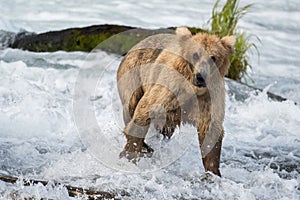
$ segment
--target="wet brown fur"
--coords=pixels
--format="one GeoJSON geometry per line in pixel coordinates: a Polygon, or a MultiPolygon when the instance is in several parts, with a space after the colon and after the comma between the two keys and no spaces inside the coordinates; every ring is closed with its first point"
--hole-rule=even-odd
{"type": "Polygon", "coordinates": [[[193,64],[185,59],[198,50],[188,45],[187,40],[196,41],[205,50],[207,54],[200,54],[200,60],[208,61],[209,56],[214,56],[216,65],[221,75],[221,82],[224,87],[224,79],[229,67],[229,58],[232,53],[232,49],[234,44],[234,38],[230,36],[220,39],[218,36],[199,33],[193,36],[185,27],[177,28],[176,32],[179,39],[173,42],[152,39],[144,41],[143,45],[150,46],[150,48],[138,48],[142,45],[138,45],[129,52],[124,58],[121,63],[117,74],[118,88],[123,107],[123,116],[125,124],[124,133],[127,139],[127,142],[124,149],[127,158],[132,159],[137,157],[142,153],[145,147],[148,154],[154,151],[145,144],[144,140],[151,122],[167,137],[171,137],[176,127],[179,127],[182,122],[191,124],[197,127],[199,142],[202,154],[203,163],[206,170],[211,171],[220,176],[219,166],[221,147],[224,131],[223,127],[225,98],[225,90],[220,87],[216,87],[217,98],[221,99],[220,104],[212,108],[212,98],[207,88],[198,88],[192,83],[195,73],[189,65],[193,64]],[[162,68],[157,68],[160,64],[170,69],[180,73],[189,83],[188,87],[193,91],[197,102],[190,102],[192,98],[186,97],[188,93],[182,87],[183,83],[180,77],[174,76],[170,73],[162,68]],[[151,48],[151,43],[153,47],[158,43],[164,43],[163,49],[151,48]],[[198,110],[191,106],[185,106],[183,110],[181,101],[184,101],[185,105],[198,105],[198,110]],[[123,79],[125,74],[131,72],[133,76],[123,79]],[[166,82],[168,87],[161,84],[166,82]],[[137,66],[147,66],[140,68],[137,66]]]}

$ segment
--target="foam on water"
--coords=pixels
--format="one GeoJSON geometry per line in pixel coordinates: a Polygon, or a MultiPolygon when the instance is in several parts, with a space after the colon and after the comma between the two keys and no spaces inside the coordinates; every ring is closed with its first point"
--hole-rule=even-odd
{"type": "MultiPolygon", "coordinates": [[[[244,102],[237,102],[231,97],[227,97],[227,105],[225,126],[226,130],[221,168],[223,173],[222,179],[203,174],[203,169],[200,159],[200,154],[195,129],[186,125],[182,129],[183,133],[194,132],[193,140],[188,148],[180,158],[168,167],[151,172],[139,174],[125,173],[109,167],[95,158],[92,153],[82,145],[74,127],[72,116],[72,94],[77,73],[81,66],[73,63],[75,67],[63,70],[45,67],[32,67],[21,61],[5,62],[1,60],[1,75],[6,78],[1,80],[1,150],[0,154],[2,162],[1,173],[8,174],[29,176],[35,178],[58,181],[64,183],[87,187],[99,188],[117,193],[124,190],[135,198],[191,198],[222,199],[227,198],[256,199],[265,198],[270,199],[287,197],[295,200],[299,194],[297,190],[299,178],[297,167],[286,174],[284,167],[300,163],[299,141],[297,128],[300,122],[296,117],[300,115],[300,109],[291,102],[271,102],[264,92],[257,96],[253,95],[244,102]],[[282,162],[286,163],[281,170],[282,162]],[[278,165],[278,169],[271,166],[278,165]]],[[[100,98],[90,99],[95,102],[97,119],[99,124],[108,135],[115,133],[111,137],[113,143],[121,149],[125,142],[121,132],[120,124],[116,120],[111,106],[112,88],[115,83],[115,70],[120,60],[112,55],[100,53],[100,57],[104,57],[102,66],[106,66],[109,59],[116,60],[114,69],[108,69],[103,80],[109,84],[98,86],[96,93],[100,98]]],[[[1,195],[6,196],[10,195],[17,190],[17,194],[22,196],[49,197],[56,195],[63,199],[65,192],[65,188],[38,185],[27,188],[19,185],[13,186],[2,183],[1,195]]],[[[50,59],[66,53],[46,53],[42,56],[52,61],[48,65],[64,62],[70,62],[68,56],[64,59],[50,59]]],[[[35,53],[26,53],[32,60],[37,59],[35,53]]],[[[17,56],[20,50],[6,50],[5,55],[13,55],[6,51],[14,51],[17,56]]]]}
{"type": "MultiPolygon", "coordinates": [[[[227,95],[226,104],[225,135],[221,161],[221,170],[223,177],[219,178],[205,173],[201,161],[195,128],[188,126],[182,127],[181,134],[192,134],[189,145],[177,160],[167,167],[160,169],[158,162],[153,165],[158,169],[142,173],[128,173],[117,170],[98,159],[81,141],[75,126],[73,112],[73,98],[76,79],[80,69],[84,68],[86,53],[78,52],[33,53],[21,50],[3,49],[0,53],[0,173],[10,175],[55,181],[76,186],[91,187],[114,192],[118,194],[131,194],[124,199],[258,199],[299,199],[300,195],[300,141],[299,137],[300,119],[300,106],[291,101],[281,102],[273,102],[267,98],[266,90],[276,91],[294,101],[300,102],[298,54],[300,50],[296,44],[299,27],[299,2],[295,0],[267,2],[257,1],[255,8],[241,23],[247,30],[261,38],[262,44],[258,46],[261,53],[260,63],[256,62],[255,56],[251,56],[253,68],[250,75],[255,79],[255,84],[266,89],[257,95],[253,93],[244,101],[238,101],[232,96],[227,95]]],[[[163,27],[179,25],[201,26],[209,16],[213,2],[207,1],[201,3],[194,1],[161,1],[150,3],[131,1],[111,1],[103,5],[91,0],[84,4],[76,1],[72,3],[63,2],[47,1],[0,2],[0,9],[4,16],[0,21],[0,29],[15,31],[22,29],[39,32],[75,26],[106,23],[115,23],[146,27],[163,27]],[[157,11],[154,17],[152,9],[157,11]],[[15,13],[25,13],[20,16],[15,13]]],[[[115,77],[120,58],[99,51],[99,66],[105,68],[110,61],[114,60],[101,79],[106,84],[98,83],[96,95],[90,97],[91,104],[95,106],[96,119],[105,136],[111,140],[113,147],[121,150],[125,142],[122,132],[123,128],[121,114],[114,106],[118,99],[115,89],[115,77]]],[[[63,186],[41,185],[26,187],[20,182],[15,185],[0,182],[0,198],[6,199],[30,197],[41,198],[68,199],[67,191],[63,186]]],[[[163,141],[160,145],[169,145],[173,153],[178,153],[175,143],[163,141]]],[[[138,171],[138,166],[128,164],[125,159],[117,163],[138,171]]],[[[162,139],[153,137],[153,146],[162,139]]]]}

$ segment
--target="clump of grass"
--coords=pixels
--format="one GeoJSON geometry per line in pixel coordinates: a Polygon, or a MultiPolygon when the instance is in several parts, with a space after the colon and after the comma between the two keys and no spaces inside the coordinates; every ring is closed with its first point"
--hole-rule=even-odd
{"type": "MultiPolygon", "coordinates": [[[[246,14],[248,10],[253,4],[249,4],[243,7],[239,7],[239,0],[226,0],[226,2],[219,11],[220,5],[219,7],[220,0],[217,0],[213,8],[212,12],[212,16],[208,23],[210,26],[209,32],[212,34],[216,34],[220,37],[223,37],[227,35],[235,35],[236,39],[235,47],[235,51],[231,58],[231,66],[228,73],[227,77],[236,80],[240,81],[243,77],[247,76],[249,77],[247,73],[247,69],[251,67],[248,60],[249,60],[248,52],[251,47],[254,47],[259,55],[259,53],[254,43],[250,42],[250,38],[254,35],[249,35],[245,32],[240,30],[237,25],[239,20],[246,14]]],[[[258,40],[259,42],[259,37],[256,37],[258,40]]]]}

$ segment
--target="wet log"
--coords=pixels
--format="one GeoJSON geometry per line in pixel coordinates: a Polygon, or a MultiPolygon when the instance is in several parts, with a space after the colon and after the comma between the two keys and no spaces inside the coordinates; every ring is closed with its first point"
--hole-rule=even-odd
{"type": "MultiPolygon", "coordinates": [[[[70,197],[83,196],[88,198],[89,199],[118,199],[116,195],[116,194],[108,192],[98,190],[90,189],[85,189],[81,187],[76,187],[59,183],[54,183],[54,186],[61,185],[63,185],[67,190],[70,197]]],[[[41,184],[45,186],[50,183],[49,182],[49,181],[38,180],[30,179],[18,179],[20,178],[4,175],[0,175],[0,180],[5,182],[14,184],[15,183],[18,181],[22,181],[24,184],[24,186],[29,186],[39,184],[41,184]]]]}

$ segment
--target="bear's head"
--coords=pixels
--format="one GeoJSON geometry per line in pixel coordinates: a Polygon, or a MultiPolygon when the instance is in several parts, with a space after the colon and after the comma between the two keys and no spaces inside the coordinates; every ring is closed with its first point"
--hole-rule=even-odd
{"type": "Polygon", "coordinates": [[[210,35],[206,33],[197,33],[196,35],[192,35],[190,31],[185,27],[181,27],[176,29],[176,35],[196,43],[196,45],[190,45],[190,42],[185,44],[189,44],[182,48],[190,55],[185,55],[188,59],[190,69],[194,76],[193,80],[193,84],[199,87],[206,87],[205,80],[209,69],[206,68],[213,68],[210,66],[216,66],[218,69],[221,77],[224,77],[228,72],[230,65],[230,56],[232,55],[235,43],[235,39],[234,36],[227,36],[220,38],[215,35],[210,35]],[[199,45],[197,49],[197,45],[199,45]],[[205,50],[205,52],[202,51],[205,50]]]}
{"type": "Polygon", "coordinates": [[[230,56],[232,55],[235,43],[235,39],[234,36],[226,36],[222,38],[217,37],[219,36],[214,35],[210,35],[206,33],[197,33],[197,34],[193,36],[193,39],[202,46],[207,53],[216,65],[218,67],[220,74],[224,77],[228,72],[228,70],[230,66],[230,56]]]}

